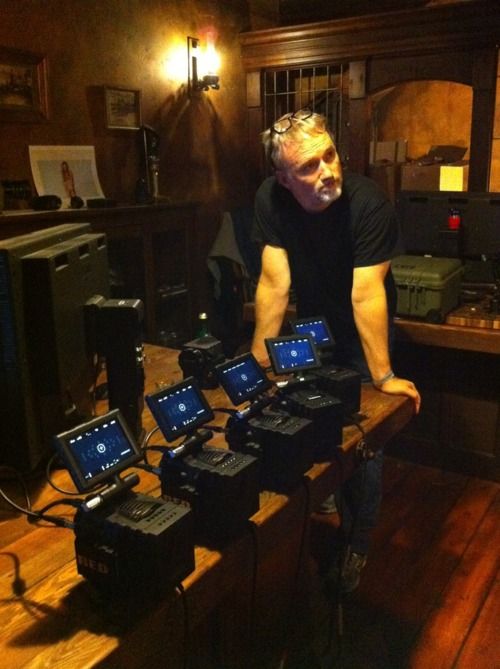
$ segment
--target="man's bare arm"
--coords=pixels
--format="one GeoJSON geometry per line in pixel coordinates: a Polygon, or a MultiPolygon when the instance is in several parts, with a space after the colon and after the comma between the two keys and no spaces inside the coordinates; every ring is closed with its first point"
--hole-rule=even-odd
{"type": "Polygon", "coordinates": [[[420,407],[420,396],[413,382],[390,375],[392,369],[390,358],[388,340],[388,310],[384,282],[385,277],[390,265],[389,261],[370,267],[355,268],[353,276],[352,302],[355,321],[372,379],[384,381],[377,388],[390,394],[402,394],[411,397],[415,404],[416,413],[420,407]]]}
{"type": "Polygon", "coordinates": [[[262,258],[262,268],[256,291],[255,302],[255,313],[256,323],[252,346],[252,352],[261,365],[266,366],[270,364],[264,342],[264,338],[278,337],[288,304],[290,285],[290,273],[287,252],[282,248],[267,245],[263,247],[262,258]]]}

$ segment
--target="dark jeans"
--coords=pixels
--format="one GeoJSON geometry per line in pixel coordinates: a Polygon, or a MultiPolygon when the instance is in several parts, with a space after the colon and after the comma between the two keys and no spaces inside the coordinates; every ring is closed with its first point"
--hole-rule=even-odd
{"type": "MultiPolygon", "coordinates": [[[[364,554],[368,553],[370,543],[371,533],[377,522],[382,495],[383,449],[377,449],[374,457],[362,463],[335,494],[336,504],[341,517],[341,539],[350,545],[352,552],[364,554]]],[[[370,376],[363,352],[359,341],[354,341],[351,346],[351,350],[340,359],[336,360],[336,364],[358,371],[362,376],[362,381],[370,381],[370,376]]],[[[391,327],[390,336],[390,348],[392,348],[393,332],[391,327]]]]}

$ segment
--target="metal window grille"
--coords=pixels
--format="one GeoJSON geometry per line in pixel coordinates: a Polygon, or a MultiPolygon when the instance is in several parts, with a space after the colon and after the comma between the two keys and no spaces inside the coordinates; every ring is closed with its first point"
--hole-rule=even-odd
{"type": "Polygon", "coordinates": [[[263,99],[264,105],[263,128],[267,128],[277,119],[284,114],[306,107],[324,115],[327,119],[329,129],[333,133],[338,152],[342,160],[346,158],[347,140],[345,129],[348,116],[348,66],[338,65],[317,65],[308,67],[264,71],[263,79],[263,99]]]}

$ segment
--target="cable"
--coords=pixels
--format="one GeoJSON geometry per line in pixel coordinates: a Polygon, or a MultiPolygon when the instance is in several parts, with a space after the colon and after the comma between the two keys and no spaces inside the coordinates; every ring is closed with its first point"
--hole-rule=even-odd
{"type": "Polygon", "coordinates": [[[256,603],[257,585],[258,559],[259,555],[257,529],[256,525],[250,519],[247,526],[251,535],[254,549],[253,562],[253,571],[252,575],[249,612],[249,643],[251,647],[249,650],[253,650],[253,643],[255,632],[255,613],[256,603]]]}
{"type": "Polygon", "coordinates": [[[152,465],[148,463],[143,464],[137,463],[132,466],[133,467],[153,474],[157,476],[161,476],[161,468],[159,467],[155,467],[152,465]]]}
{"type": "Polygon", "coordinates": [[[76,507],[75,500],[62,500],[51,503],[39,511],[21,507],[7,496],[1,487],[0,489],[0,495],[11,507],[27,516],[29,522],[36,522],[43,520],[50,522],[57,526],[72,529],[74,529],[74,523],[58,516],[45,515],[45,511],[54,506],[61,504],[69,504],[76,507]]]}
{"type": "Polygon", "coordinates": [[[33,523],[37,522],[40,520],[50,522],[59,527],[63,527],[69,529],[75,529],[75,523],[59,516],[46,515],[46,511],[56,506],[66,504],[78,508],[80,505],[77,500],[71,499],[60,500],[54,501],[46,505],[41,509],[33,512],[34,517],[29,515],[28,522],[33,523]]]}
{"type": "Polygon", "coordinates": [[[78,496],[81,494],[77,491],[71,491],[65,490],[61,488],[54,483],[51,478],[51,469],[53,464],[55,460],[59,457],[57,453],[54,453],[49,460],[46,467],[45,473],[47,481],[52,488],[61,493],[67,495],[71,495],[78,496]]]}
{"type": "Polygon", "coordinates": [[[183,607],[183,611],[184,615],[183,617],[184,633],[184,656],[183,669],[189,669],[190,661],[189,650],[188,650],[191,646],[191,633],[188,607],[186,594],[184,586],[180,582],[176,589],[180,594],[183,607]]]}
{"type": "Polygon", "coordinates": [[[208,424],[203,426],[206,429],[210,430],[214,432],[225,434],[228,432],[228,429],[220,426],[212,425],[208,424]]]}
{"type": "Polygon", "coordinates": [[[294,580],[294,587],[290,597],[290,604],[287,617],[285,639],[287,639],[281,658],[279,668],[285,667],[289,651],[289,644],[293,637],[292,634],[293,628],[292,623],[295,619],[296,609],[294,605],[298,592],[298,585],[302,566],[304,559],[304,553],[306,545],[306,536],[308,536],[308,525],[310,521],[311,507],[311,493],[309,483],[307,478],[303,477],[301,483],[305,493],[305,510],[297,561],[296,572],[294,580]]]}
{"type": "Polygon", "coordinates": [[[159,431],[159,426],[156,426],[150,430],[145,436],[141,444],[141,448],[145,448],[148,444],[149,440],[152,436],[152,435],[158,431],[159,431]]]}
{"type": "Polygon", "coordinates": [[[155,432],[159,431],[159,426],[156,426],[148,432],[145,436],[140,446],[141,450],[142,450],[145,463],[149,465],[150,463],[148,462],[147,455],[147,450],[152,448],[148,446],[149,439],[155,434],[155,432]]]}
{"type": "Polygon", "coordinates": [[[219,407],[216,407],[212,408],[212,411],[216,413],[223,413],[231,415],[236,415],[237,411],[236,409],[219,407]]]}
{"type": "MultiPolygon", "coordinates": [[[[355,512],[350,519],[350,525],[348,534],[344,539],[337,560],[337,570],[335,586],[332,592],[334,601],[337,605],[337,640],[338,650],[336,654],[336,661],[341,658],[343,650],[344,624],[342,583],[343,571],[351,553],[352,540],[359,521],[360,507],[365,495],[367,461],[375,455],[368,447],[365,440],[367,434],[357,416],[352,415],[348,417],[361,433],[361,438],[356,445],[356,454],[361,462],[361,481],[359,487],[359,497],[355,506],[355,512]]],[[[346,502],[342,493],[342,485],[341,483],[339,499],[339,512],[341,519],[345,517],[345,510],[346,502]]],[[[333,605],[330,614],[329,637],[326,652],[331,650],[333,631],[333,605]]],[[[343,468],[342,460],[337,457],[337,463],[343,468]]],[[[341,472],[341,481],[344,478],[341,472]]]]}
{"type": "Polygon", "coordinates": [[[26,481],[22,474],[16,469],[12,467],[6,465],[2,465],[1,469],[4,469],[13,473],[15,478],[19,481],[23,490],[24,495],[26,504],[26,507],[30,512],[31,508],[31,501],[26,481]]]}
{"type": "Polygon", "coordinates": [[[359,419],[356,415],[350,415],[348,418],[351,420],[352,424],[356,426],[361,433],[362,437],[356,446],[356,453],[361,461],[365,461],[374,457],[375,457],[375,453],[368,446],[366,439],[366,432],[359,419]]]}
{"type": "Polygon", "coordinates": [[[20,568],[20,562],[19,558],[15,553],[2,551],[0,554],[1,555],[11,558],[13,562],[14,566],[14,578],[12,582],[12,591],[15,597],[21,598],[24,594],[26,590],[26,581],[22,578],[20,568]]]}

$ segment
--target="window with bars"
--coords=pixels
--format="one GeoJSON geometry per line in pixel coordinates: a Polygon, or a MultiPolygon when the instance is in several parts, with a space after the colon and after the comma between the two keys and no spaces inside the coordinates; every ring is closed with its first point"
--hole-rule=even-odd
{"type": "Polygon", "coordinates": [[[308,106],[312,111],[323,114],[327,119],[329,128],[333,134],[339,155],[345,161],[347,154],[347,148],[348,92],[349,81],[348,72],[348,66],[340,65],[318,65],[287,69],[265,70],[263,77],[263,129],[271,126],[274,121],[285,113],[292,112],[308,106]]]}

